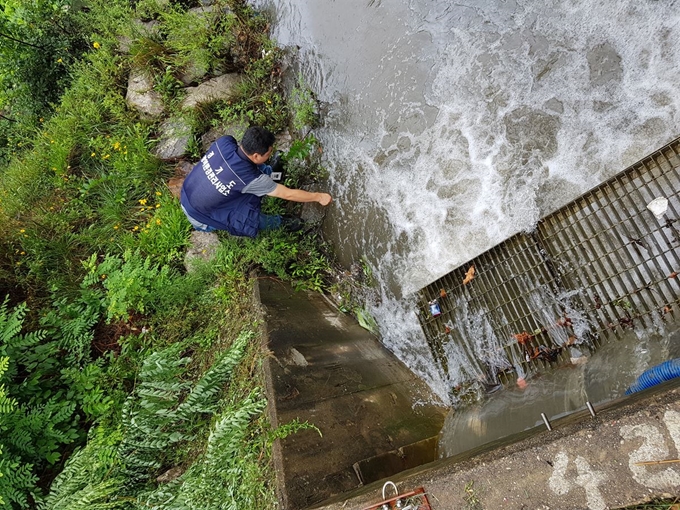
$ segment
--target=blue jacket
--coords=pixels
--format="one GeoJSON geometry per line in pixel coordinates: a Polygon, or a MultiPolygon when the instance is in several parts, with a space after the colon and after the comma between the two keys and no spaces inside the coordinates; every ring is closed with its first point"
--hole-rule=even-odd
{"type": "Polygon", "coordinates": [[[256,165],[250,161],[238,147],[236,140],[231,136],[223,136],[214,142],[200,161],[196,164],[183,183],[180,199],[181,203],[192,218],[220,230],[226,230],[232,235],[254,237],[258,234],[261,197],[240,191],[261,174],[256,165]]]}

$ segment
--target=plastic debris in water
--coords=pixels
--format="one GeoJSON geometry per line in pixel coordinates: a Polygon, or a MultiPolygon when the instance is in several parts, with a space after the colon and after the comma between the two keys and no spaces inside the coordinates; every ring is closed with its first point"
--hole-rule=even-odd
{"type": "Polygon", "coordinates": [[[666,212],[668,208],[668,200],[663,197],[659,197],[661,198],[656,198],[647,204],[647,209],[651,211],[657,219],[662,219],[666,212]]]}

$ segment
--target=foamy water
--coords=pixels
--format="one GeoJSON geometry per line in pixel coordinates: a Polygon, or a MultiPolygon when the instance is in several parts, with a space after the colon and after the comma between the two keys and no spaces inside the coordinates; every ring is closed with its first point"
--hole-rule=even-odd
{"type": "Polygon", "coordinates": [[[380,284],[380,303],[371,309],[380,326],[384,343],[444,396],[449,385],[435,370],[409,298],[410,294],[521,230],[531,230],[536,221],[680,134],[680,57],[679,4],[674,0],[531,2],[494,1],[461,3],[421,0],[275,0],[258,2],[276,13],[274,35],[283,46],[296,46],[302,74],[328,110],[322,127],[315,132],[324,145],[334,203],[325,225],[326,236],[334,241],[339,258],[347,265],[365,257],[380,284]]]}

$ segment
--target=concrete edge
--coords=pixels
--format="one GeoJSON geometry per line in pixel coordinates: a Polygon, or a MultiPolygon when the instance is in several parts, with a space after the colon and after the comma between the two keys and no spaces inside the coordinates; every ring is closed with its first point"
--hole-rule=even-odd
{"type": "MultiPolygon", "coordinates": [[[[405,483],[409,486],[425,486],[438,476],[446,476],[456,472],[465,472],[483,463],[492,463],[494,459],[512,456],[517,453],[552,443],[577,433],[583,429],[596,429],[607,422],[627,417],[643,411],[651,406],[658,406],[680,399],[680,377],[635,394],[617,399],[597,407],[595,417],[591,417],[587,410],[579,411],[552,421],[552,431],[548,432],[544,426],[538,426],[452,457],[439,460],[403,471],[391,477],[390,481],[399,484],[405,483]]],[[[336,495],[324,501],[311,506],[309,510],[334,510],[338,508],[364,508],[377,495],[386,480],[382,479],[368,484],[348,492],[336,495]]]]}
{"type": "MultiPolygon", "coordinates": [[[[263,366],[265,382],[265,395],[267,399],[267,412],[272,428],[276,429],[280,424],[274,400],[273,378],[271,368],[272,356],[268,347],[269,339],[267,331],[267,324],[265,310],[261,302],[258,273],[254,270],[250,275],[253,285],[253,299],[257,306],[259,315],[261,320],[259,328],[260,338],[261,339],[260,346],[264,354],[264,359],[263,366]]],[[[284,467],[282,451],[281,439],[276,438],[272,445],[272,461],[274,469],[275,479],[275,492],[280,508],[284,509],[288,506],[286,486],[285,485],[284,467]]]]}

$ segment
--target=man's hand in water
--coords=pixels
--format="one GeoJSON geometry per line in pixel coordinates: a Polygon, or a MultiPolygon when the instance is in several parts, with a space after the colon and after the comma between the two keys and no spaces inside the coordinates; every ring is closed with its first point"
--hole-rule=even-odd
{"type": "Polygon", "coordinates": [[[286,200],[305,203],[306,202],[316,202],[323,206],[327,206],[332,200],[331,194],[319,192],[310,192],[303,190],[289,188],[281,184],[277,184],[276,188],[270,193],[268,195],[286,200]]]}

